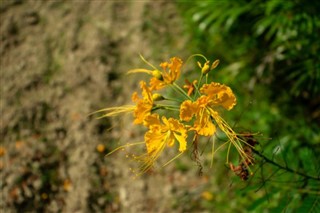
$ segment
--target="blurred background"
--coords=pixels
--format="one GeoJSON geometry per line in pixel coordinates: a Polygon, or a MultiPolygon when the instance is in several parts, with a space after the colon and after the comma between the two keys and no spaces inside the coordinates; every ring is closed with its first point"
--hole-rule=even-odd
{"type": "MultiPolygon", "coordinates": [[[[57,0],[0,0],[0,25],[1,43],[0,48],[1,88],[0,159],[1,185],[0,212],[225,212],[320,212],[320,61],[320,1],[296,1],[260,0],[165,1],[57,0]],[[134,179],[131,171],[137,164],[126,157],[124,152],[118,152],[106,158],[105,154],[122,144],[142,140],[144,129],[133,126],[131,116],[120,119],[97,119],[87,114],[102,108],[130,103],[131,93],[139,87],[139,81],[144,75],[126,76],[127,70],[146,66],[139,56],[139,52],[152,64],[157,65],[173,56],[178,56],[185,61],[193,53],[202,53],[210,60],[220,59],[220,65],[210,76],[211,80],[231,86],[237,97],[238,103],[235,109],[222,116],[239,132],[256,132],[257,148],[265,157],[256,155],[256,162],[249,180],[243,181],[226,166],[226,149],[216,154],[213,167],[210,168],[210,149],[204,144],[201,148],[200,161],[203,167],[200,175],[198,162],[194,162],[188,153],[166,167],[134,179]]],[[[187,68],[191,71],[197,66],[194,60],[187,68]]]]}

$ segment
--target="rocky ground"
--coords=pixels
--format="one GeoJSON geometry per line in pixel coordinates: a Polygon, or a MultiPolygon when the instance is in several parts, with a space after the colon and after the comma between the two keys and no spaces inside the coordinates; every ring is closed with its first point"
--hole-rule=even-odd
{"type": "Polygon", "coordinates": [[[162,170],[134,179],[129,167],[135,166],[134,162],[129,161],[121,151],[105,159],[104,155],[119,144],[138,141],[143,135],[130,124],[130,118],[120,120],[96,119],[88,114],[100,108],[128,103],[132,92],[138,87],[137,77],[123,75],[129,69],[144,66],[138,54],[142,54],[156,65],[174,55],[184,58],[190,55],[185,49],[187,39],[183,34],[182,25],[174,4],[169,1],[133,1],[75,0],[71,1],[53,0],[41,1],[1,0],[0,9],[1,15],[0,25],[1,43],[0,47],[1,85],[1,144],[0,151],[1,191],[0,208],[5,212],[168,212],[186,212],[190,206],[198,206],[208,180],[206,176],[198,176],[196,167],[187,168],[183,163],[177,168],[172,164],[162,170]]]}

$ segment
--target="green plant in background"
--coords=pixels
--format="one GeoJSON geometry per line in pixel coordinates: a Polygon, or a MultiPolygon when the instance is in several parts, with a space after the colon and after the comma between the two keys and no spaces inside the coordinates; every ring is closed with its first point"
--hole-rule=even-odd
{"type": "MultiPolygon", "coordinates": [[[[242,114],[241,121],[235,124],[243,129],[263,133],[257,140],[263,153],[263,158],[257,152],[255,157],[260,159],[260,164],[248,186],[242,192],[247,196],[236,197],[235,201],[240,209],[247,209],[258,212],[267,209],[273,212],[316,212],[320,210],[319,188],[320,162],[319,156],[320,150],[320,107],[320,44],[319,40],[320,30],[320,1],[280,1],[276,0],[264,1],[253,0],[249,1],[214,1],[198,1],[190,2],[176,1],[179,9],[185,20],[187,33],[191,36],[190,48],[194,51],[201,51],[205,54],[221,59],[221,73],[218,69],[214,78],[219,78],[223,82],[237,88],[238,108],[242,114]]],[[[227,119],[237,121],[239,113],[227,114],[227,119]]]]}

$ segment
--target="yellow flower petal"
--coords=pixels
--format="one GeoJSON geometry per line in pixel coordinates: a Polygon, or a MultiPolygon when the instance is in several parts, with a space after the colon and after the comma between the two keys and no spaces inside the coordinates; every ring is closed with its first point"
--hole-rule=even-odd
{"type": "Polygon", "coordinates": [[[146,82],[142,81],[140,82],[140,86],[142,90],[142,94],[143,98],[146,102],[153,103],[152,94],[151,90],[148,88],[146,82]]]}
{"type": "Polygon", "coordinates": [[[179,150],[180,152],[184,152],[186,150],[187,144],[186,137],[187,139],[186,135],[187,136],[186,134],[182,134],[180,135],[176,133],[174,133],[175,140],[176,139],[179,143],[179,150]]]}
{"type": "Polygon", "coordinates": [[[197,113],[198,109],[198,106],[191,101],[189,100],[187,100],[183,102],[180,107],[180,119],[184,121],[190,121],[192,119],[193,115],[197,113]]]}
{"type": "Polygon", "coordinates": [[[171,136],[179,142],[179,151],[182,152],[186,150],[186,145],[187,131],[185,128],[183,124],[181,124],[178,120],[171,118],[168,121],[169,127],[171,132],[171,136]]]}
{"type": "Polygon", "coordinates": [[[171,84],[179,78],[181,70],[182,63],[183,63],[181,59],[177,57],[174,57],[169,60],[171,61],[170,63],[166,62],[161,63],[160,66],[161,66],[163,70],[163,74],[162,75],[165,82],[165,83],[170,84],[171,84]]]}
{"type": "Polygon", "coordinates": [[[134,116],[135,118],[134,123],[136,124],[140,124],[144,122],[145,117],[151,114],[151,110],[153,106],[152,92],[151,91],[149,87],[148,89],[146,82],[142,81],[141,80],[140,85],[142,92],[142,98],[139,98],[136,92],[133,93],[132,98],[133,101],[136,102],[136,106],[134,110],[134,116]]]}
{"type": "Polygon", "coordinates": [[[137,92],[134,92],[131,97],[131,98],[133,102],[137,102],[139,99],[139,97],[137,92]]]}
{"type": "Polygon", "coordinates": [[[146,116],[144,125],[148,127],[153,126],[153,127],[156,126],[160,126],[161,124],[160,120],[159,119],[159,115],[157,114],[152,114],[148,116],[146,116]]]}
{"type": "Polygon", "coordinates": [[[199,135],[207,136],[211,136],[212,135],[216,132],[216,128],[211,119],[210,115],[204,107],[203,110],[202,108],[198,114],[197,113],[196,119],[194,123],[194,126],[190,129],[195,130],[196,130],[199,135]]]}
{"type": "Polygon", "coordinates": [[[159,156],[161,151],[162,151],[166,144],[166,141],[164,140],[164,136],[161,132],[160,130],[150,129],[145,135],[145,139],[147,151],[149,155],[154,162],[159,156]]]}
{"type": "Polygon", "coordinates": [[[228,86],[214,82],[210,83],[212,84],[204,84],[200,90],[200,92],[207,95],[211,100],[214,105],[221,106],[228,110],[231,110],[236,104],[236,98],[232,91],[228,86]]]}
{"type": "Polygon", "coordinates": [[[150,115],[153,105],[149,103],[141,101],[139,101],[136,105],[136,107],[134,111],[134,115],[135,119],[134,122],[135,124],[139,124],[143,123],[144,120],[146,116],[150,115]]]}
{"type": "Polygon", "coordinates": [[[166,117],[162,116],[162,123],[159,119],[159,115],[155,114],[146,117],[145,122],[149,125],[149,129],[145,135],[145,139],[148,155],[149,156],[146,160],[145,164],[142,168],[147,171],[149,167],[151,167],[155,160],[159,157],[163,150],[166,146],[171,147],[174,145],[175,141],[179,141],[179,151],[182,152],[186,150],[187,136],[187,131],[182,123],[175,119],[171,118],[167,119],[166,117]]]}
{"type": "Polygon", "coordinates": [[[150,88],[150,90],[159,90],[165,87],[166,85],[164,82],[155,77],[154,77],[150,79],[150,84],[149,82],[150,88]]]}
{"type": "Polygon", "coordinates": [[[189,100],[183,102],[180,107],[180,119],[186,121],[190,121],[195,115],[195,120],[192,127],[190,127],[190,130],[194,130],[198,133],[197,134],[205,136],[209,136],[213,135],[216,131],[216,128],[212,121],[208,109],[207,111],[207,107],[209,107],[210,101],[211,101],[209,97],[205,96],[201,96],[194,102],[193,102],[189,100]]]}

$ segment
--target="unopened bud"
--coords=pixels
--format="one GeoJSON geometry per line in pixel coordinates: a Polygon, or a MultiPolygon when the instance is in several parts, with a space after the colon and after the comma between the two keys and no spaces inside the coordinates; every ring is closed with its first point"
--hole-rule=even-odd
{"type": "Polygon", "coordinates": [[[211,66],[210,70],[212,70],[216,68],[219,64],[220,60],[218,59],[214,61],[211,66]]]}
{"type": "Polygon", "coordinates": [[[161,95],[162,94],[157,93],[156,93],[152,95],[152,100],[154,101],[158,101],[166,99],[161,95]]]}
{"type": "Polygon", "coordinates": [[[210,71],[209,67],[210,69],[209,65],[210,61],[206,61],[202,68],[201,72],[204,74],[206,74],[210,71]]]}
{"type": "Polygon", "coordinates": [[[154,70],[153,72],[152,70],[152,75],[159,80],[163,80],[163,78],[161,72],[158,70],[154,70]]]}
{"type": "Polygon", "coordinates": [[[202,66],[200,62],[198,60],[197,63],[200,69],[201,67],[202,69],[202,66]]]}

